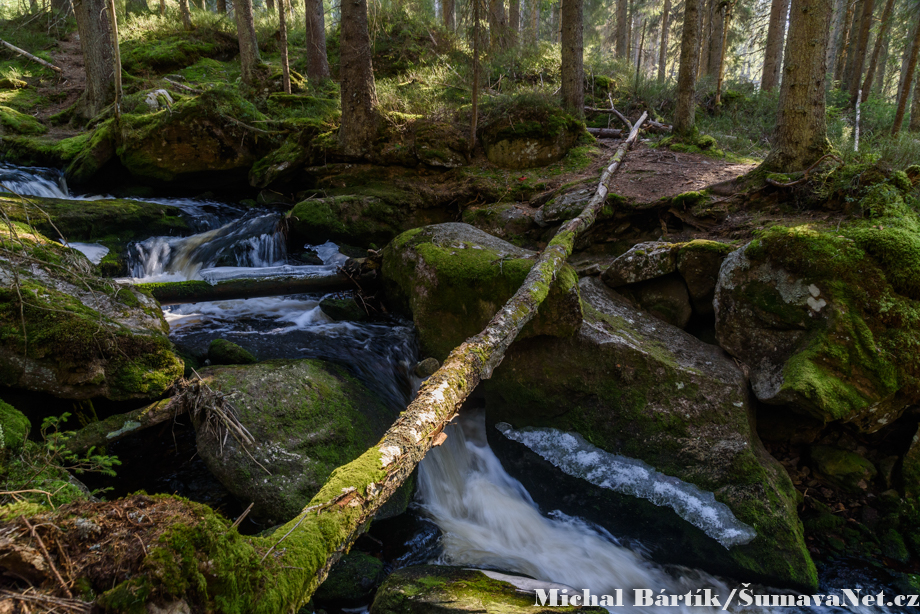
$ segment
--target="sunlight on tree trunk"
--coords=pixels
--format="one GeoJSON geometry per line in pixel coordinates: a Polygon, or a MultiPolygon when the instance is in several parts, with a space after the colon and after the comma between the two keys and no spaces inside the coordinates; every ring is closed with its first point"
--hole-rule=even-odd
{"type": "Polygon", "coordinates": [[[776,130],[773,148],[760,168],[782,172],[802,171],[826,153],[829,147],[826,124],[825,82],[826,76],[825,54],[832,8],[830,0],[792,0],[789,31],[784,63],[776,130]]]}
{"type": "Polygon", "coordinates": [[[897,135],[901,128],[906,110],[907,100],[910,96],[910,91],[913,84],[915,70],[920,49],[920,24],[915,24],[913,31],[913,39],[911,43],[905,51],[906,61],[906,65],[903,72],[901,85],[898,95],[895,116],[892,128],[892,135],[897,135]]]}
{"type": "Polygon", "coordinates": [[[669,36],[669,16],[671,4],[669,0],[664,0],[662,15],[659,56],[658,77],[659,83],[663,83],[666,79],[667,51],[669,36]]]}
{"type": "Polygon", "coordinates": [[[86,88],[78,106],[77,113],[79,117],[89,119],[97,115],[114,100],[115,90],[114,77],[115,67],[110,24],[108,19],[100,18],[107,10],[105,0],[74,0],[74,8],[85,66],[86,76],[86,88]]]}
{"type": "Polygon", "coordinates": [[[281,56],[280,60],[282,67],[282,88],[285,94],[291,94],[291,84],[288,51],[287,22],[286,24],[287,14],[286,0],[279,0],[279,8],[278,12],[279,18],[279,44],[281,56]]]}
{"type": "Polygon", "coordinates": [[[183,28],[188,31],[193,29],[190,12],[189,5],[189,0],[179,0],[180,15],[182,20],[183,28]]]}
{"type": "Polygon", "coordinates": [[[455,31],[455,4],[454,0],[442,0],[442,18],[444,27],[449,31],[455,31]]]}
{"type": "Polygon", "coordinates": [[[502,50],[508,48],[508,22],[503,0],[489,0],[489,24],[490,46],[492,51],[502,50]]]}
{"type": "Polygon", "coordinates": [[[530,41],[533,45],[537,43],[539,39],[539,23],[540,11],[539,0],[530,0],[530,26],[529,31],[530,41]]]}
{"type": "Polygon", "coordinates": [[[570,113],[580,118],[584,117],[583,24],[582,18],[583,8],[583,0],[562,0],[561,15],[561,72],[563,105],[570,113]]]}
{"type": "Polygon", "coordinates": [[[308,57],[307,77],[312,80],[322,80],[330,77],[330,70],[328,62],[325,33],[324,9],[322,0],[305,0],[306,40],[306,46],[308,57]]]}
{"type": "Polygon", "coordinates": [[[700,31],[700,0],[685,0],[684,17],[682,32],[677,97],[675,112],[674,131],[677,135],[687,136],[695,130],[694,119],[694,97],[695,91],[700,31]]]}
{"type": "Polygon", "coordinates": [[[721,99],[725,70],[728,33],[734,4],[737,0],[734,1],[723,4],[722,29],[722,39],[720,45],[720,55],[718,59],[718,67],[716,73],[717,77],[717,81],[715,97],[715,106],[717,114],[721,105],[721,99]]]}
{"type": "Polygon", "coordinates": [[[121,63],[116,9],[115,4],[115,0],[108,0],[107,5],[112,37],[111,42],[114,55],[113,77],[114,85],[114,107],[116,126],[120,123],[121,116],[120,105],[122,94],[122,86],[121,63]]]}
{"type": "Polygon", "coordinates": [[[340,68],[342,113],[339,134],[339,145],[344,155],[360,157],[368,154],[371,144],[377,133],[377,99],[373,72],[368,25],[367,0],[343,0],[341,6],[341,53],[340,68]]]}
{"type": "Polygon", "coordinates": [[[775,89],[779,81],[780,69],[782,63],[785,38],[785,31],[790,0],[772,0],[771,7],[761,82],[761,90],[766,91],[771,91],[775,89]]]}

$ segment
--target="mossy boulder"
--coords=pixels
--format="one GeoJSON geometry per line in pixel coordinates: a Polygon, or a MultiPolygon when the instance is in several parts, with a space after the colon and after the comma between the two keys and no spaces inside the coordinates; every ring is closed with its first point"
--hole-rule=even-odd
{"type": "Polygon", "coordinates": [[[489,161],[502,168],[521,169],[545,166],[563,158],[574,145],[584,131],[584,124],[556,105],[535,105],[523,100],[523,104],[512,104],[499,112],[487,113],[481,128],[482,143],[489,161]]]}
{"type": "Polygon", "coordinates": [[[0,442],[0,447],[6,450],[17,451],[21,449],[26,439],[31,427],[30,422],[27,417],[14,407],[0,400],[0,442]]]}
{"type": "Polygon", "coordinates": [[[244,365],[256,363],[257,359],[253,354],[235,343],[222,339],[216,339],[210,342],[208,350],[208,358],[213,365],[244,365]]]}
{"type": "Polygon", "coordinates": [[[686,285],[681,277],[676,273],[624,286],[619,288],[620,294],[630,299],[643,309],[662,320],[679,328],[685,328],[692,314],[692,309],[686,285]]]}
{"type": "Polygon", "coordinates": [[[517,203],[498,203],[494,204],[469,207],[462,213],[462,221],[495,236],[516,243],[514,244],[524,243],[528,240],[530,231],[536,229],[532,211],[525,205],[517,203]]]}
{"type": "Polygon", "coordinates": [[[330,296],[323,299],[320,303],[320,307],[324,313],[334,320],[341,321],[361,321],[368,318],[368,313],[358,302],[353,296],[343,297],[332,297],[330,296]]]}
{"type": "Polygon", "coordinates": [[[11,254],[7,265],[0,269],[0,378],[6,385],[49,393],[59,397],[81,399],[102,396],[117,400],[155,397],[164,393],[183,372],[182,362],[177,358],[167,337],[168,328],[158,304],[150,295],[134,288],[96,277],[88,260],[80,253],[52,242],[14,222],[15,238],[6,229],[0,232],[0,245],[11,254]]]}
{"type": "Polygon", "coordinates": [[[457,168],[467,164],[468,140],[456,126],[449,123],[420,119],[412,123],[412,135],[415,154],[420,163],[430,166],[444,168],[457,168]]]}
{"type": "Polygon", "coordinates": [[[257,441],[245,451],[233,437],[224,441],[222,436],[196,420],[198,450],[210,470],[229,491],[243,501],[254,502],[253,517],[270,525],[284,522],[295,516],[320,489],[334,469],[357,458],[379,439],[395,418],[396,411],[387,408],[377,396],[341,367],[318,360],[276,360],[253,365],[212,367],[200,371],[202,378],[213,389],[228,394],[241,422],[257,441]]]}
{"type": "Polygon", "coordinates": [[[325,198],[311,198],[299,203],[288,213],[289,231],[293,241],[301,241],[313,244],[321,243],[327,240],[344,242],[357,245],[384,244],[401,232],[404,224],[401,218],[405,216],[404,212],[374,196],[358,195],[344,195],[325,198]]]}
{"type": "MultiPolygon", "coordinates": [[[[589,614],[602,613],[607,611],[602,607],[546,606],[535,606],[534,591],[521,590],[510,582],[491,578],[485,571],[433,565],[423,565],[400,569],[389,576],[379,590],[370,608],[370,614],[421,614],[463,612],[482,614],[540,614],[582,612],[589,614]]],[[[549,585],[557,589],[561,585],[549,585]]],[[[540,583],[530,580],[535,586],[540,583]]]]}
{"type": "MultiPolygon", "coordinates": [[[[513,245],[466,224],[446,223],[408,231],[393,240],[384,250],[382,270],[387,298],[393,309],[412,316],[419,331],[422,352],[443,361],[453,349],[467,338],[480,332],[494,315],[520,287],[536,260],[536,254],[513,245]]],[[[536,335],[569,336],[577,331],[582,319],[576,272],[566,265],[560,273],[534,318],[522,331],[518,340],[536,335]]]]}
{"type": "MultiPolygon", "coordinates": [[[[488,422],[507,422],[513,427],[547,427],[577,433],[602,450],[644,461],[665,475],[676,477],[714,494],[715,500],[728,506],[735,518],[757,531],[751,542],[727,548],[668,509],[666,515],[648,502],[598,486],[549,466],[544,477],[530,480],[515,468],[520,452],[499,456],[512,475],[523,480],[537,502],[586,517],[621,534],[635,533],[647,546],[659,535],[666,539],[650,546],[654,557],[771,584],[813,589],[817,573],[806,548],[796,510],[796,497],[792,482],[780,464],[767,453],[756,434],[744,373],[717,348],[636,309],[594,277],[580,280],[584,322],[576,335],[568,338],[534,338],[515,341],[491,379],[483,382],[488,422]],[[557,496],[564,485],[569,494],[557,496]]],[[[502,438],[489,428],[490,442],[502,438]]]]}
{"type": "Polygon", "coordinates": [[[194,97],[184,98],[168,109],[137,115],[126,114],[122,116],[120,140],[116,153],[122,165],[137,179],[162,182],[195,182],[200,190],[203,179],[224,187],[229,182],[246,184],[249,170],[268,144],[263,136],[250,127],[251,123],[266,119],[255,107],[230,88],[214,88],[194,97]]]}
{"type": "Polygon", "coordinates": [[[854,452],[834,446],[820,445],[810,447],[810,455],[813,469],[820,478],[833,486],[851,493],[859,494],[868,490],[873,479],[878,473],[877,468],[871,462],[854,452]]]}
{"type": "Polygon", "coordinates": [[[33,117],[6,106],[0,106],[0,134],[29,135],[38,135],[43,134],[48,130],[45,126],[33,117]]]}
{"type": "Polygon", "coordinates": [[[597,187],[594,179],[586,182],[579,183],[562,191],[538,209],[534,217],[536,223],[541,226],[547,226],[552,223],[564,221],[575,218],[581,213],[588,202],[594,196],[597,187]]]}
{"type": "Polygon", "coordinates": [[[353,551],[343,556],[330,570],[327,578],[319,587],[314,594],[313,599],[319,607],[328,608],[356,607],[368,604],[376,589],[384,580],[386,576],[383,561],[362,552],[353,551]]]}
{"type": "Polygon", "coordinates": [[[844,420],[864,432],[874,432],[897,419],[911,400],[917,398],[917,377],[920,373],[917,350],[920,346],[920,243],[917,218],[907,213],[896,218],[883,218],[883,223],[861,220],[839,229],[822,230],[809,226],[792,228],[774,227],[764,232],[761,237],[727,257],[722,267],[715,298],[717,336],[721,346],[750,367],[753,389],[759,400],[772,405],[785,405],[825,423],[844,420]]]}

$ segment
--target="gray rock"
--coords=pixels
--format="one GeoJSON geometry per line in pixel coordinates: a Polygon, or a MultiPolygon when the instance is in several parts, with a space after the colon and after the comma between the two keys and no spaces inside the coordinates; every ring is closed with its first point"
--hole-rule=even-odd
{"type": "Polygon", "coordinates": [[[617,290],[624,296],[632,300],[643,309],[660,319],[679,328],[685,328],[692,314],[692,309],[686,285],[679,275],[671,274],[665,276],[619,287],[617,290]]]}
{"type": "Polygon", "coordinates": [[[813,468],[819,478],[833,486],[851,493],[859,494],[867,490],[871,482],[878,473],[876,468],[872,463],[856,453],[833,446],[815,445],[810,448],[810,452],[813,468]]]}
{"type": "Polygon", "coordinates": [[[320,307],[324,313],[334,320],[339,321],[361,321],[367,319],[368,315],[365,310],[354,297],[341,298],[327,297],[320,302],[320,307]]]}
{"type": "Polygon", "coordinates": [[[672,273],[677,270],[677,261],[675,249],[675,244],[664,242],[647,242],[637,244],[627,252],[615,260],[605,271],[602,276],[602,281],[612,288],[617,288],[624,285],[652,279],[672,273]]]}
{"type": "Polygon", "coordinates": [[[593,196],[597,187],[593,185],[589,186],[579,185],[557,196],[540,208],[535,215],[534,220],[540,226],[547,226],[551,223],[563,221],[575,218],[581,213],[588,202],[593,196]]]}
{"type": "Polygon", "coordinates": [[[748,544],[726,548],[674,514],[663,516],[655,505],[568,477],[543,461],[545,473],[531,480],[514,459],[522,457],[520,444],[511,442],[517,449],[500,452],[493,429],[488,429],[493,446],[510,472],[524,482],[536,500],[569,513],[580,514],[615,531],[638,531],[644,542],[651,534],[666,537],[652,553],[667,559],[685,557],[681,563],[783,585],[814,586],[817,574],[805,546],[797,511],[794,487],[784,469],[766,452],[752,428],[753,418],[744,374],[721,350],[634,308],[595,278],[584,278],[579,282],[586,317],[576,336],[565,338],[534,338],[516,341],[491,379],[482,383],[489,421],[510,423],[514,428],[537,426],[580,432],[588,441],[604,450],[642,460],[664,474],[673,476],[716,494],[716,499],[729,507],[738,520],[756,528],[758,536],[748,544]],[[616,517],[629,518],[627,526],[618,525],[616,517]]]}
{"type": "Polygon", "coordinates": [[[428,357],[418,363],[413,372],[419,377],[428,377],[432,375],[440,368],[440,364],[438,360],[432,357],[428,357]]]}

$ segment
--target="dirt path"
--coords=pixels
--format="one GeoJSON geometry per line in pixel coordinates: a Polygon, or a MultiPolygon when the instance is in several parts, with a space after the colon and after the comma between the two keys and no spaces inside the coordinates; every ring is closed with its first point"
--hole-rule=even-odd
{"type": "Polygon", "coordinates": [[[63,70],[62,74],[56,81],[36,88],[36,92],[42,96],[48,96],[53,94],[51,104],[41,106],[34,115],[49,127],[48,136],[55,138],[63,138],[78,133],[70,128],[59,126],[53,126],[47,120],[52,116],[72,106],[82,94],[86,84],[84,63],[79,36],[75,31],[59,42],[57,47],[52,53],[52,62],[63,70]]]}

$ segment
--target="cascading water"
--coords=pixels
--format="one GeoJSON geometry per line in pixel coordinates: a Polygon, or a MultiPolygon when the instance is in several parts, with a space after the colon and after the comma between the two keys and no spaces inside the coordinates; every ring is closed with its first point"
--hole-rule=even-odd
{"type": "Polygon", "coordinates": [[[56,198],[71,199],[63,174],[60,170],[48,168],[33,168],[25,169],[11,165],[0,163],[0,188],[20,195],[50,198],[56,198]]]}

